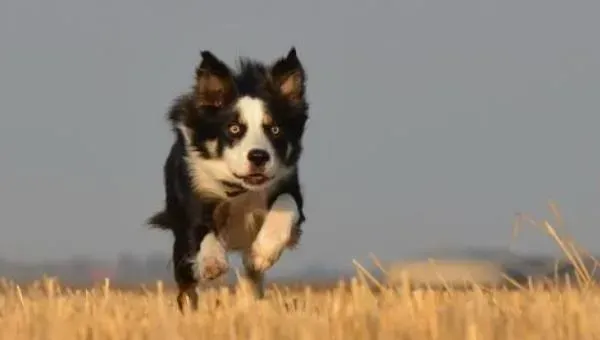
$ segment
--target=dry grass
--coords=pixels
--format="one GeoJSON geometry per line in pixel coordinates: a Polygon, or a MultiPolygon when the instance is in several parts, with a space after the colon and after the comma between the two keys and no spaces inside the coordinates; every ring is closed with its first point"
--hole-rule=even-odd
{"type": "MultiPolygon", "coordinates": [[[[600,320],[600,287],[591,281],[588,269],[578,265],[578,284],[547,288],[533,286],[521,287],[517,290],[476,288],[466,291],[410,290],[409,285],[389,286],[375,281],[357,265],[359,274],[352,280],[327,289],[314,289],[309,286],[299,289],[271,287],[264,301],[254,301],[243,283],[231,290],[224,288],[212,288],[202,293],[200,312],[181,315],[175,307],[173,292],[164,289],[160,283],[150,290],[130,291],[111,289],[106,281],[103,286],[82,290],[70,290],[60,287],[55,281],[47,279],[23,288],[5,281],[0,298],[0,339],[162,339],[363,339],[580,339],[600,339],[600,326],[594,320],[600,320]]],[[[572,241],[558,236],[558,232],[545,220],[541,225],[556,240],[567,257],[577,265],[580,252],[572,241]]]]}
{"type": "Polygon", "coordinates": [[[346,288],[342,285],[325,291],[271,289],[267,301],[254,301],[240,285],[235,291],[211,289],[203,294],[200,312],[180,315],[173,304],[174,294],[156,289],[144,293],[97,288],[84,291],[62,291],[47,280],[22,292],[15,286],[0,298],[0,339],[253,339],[525,339],[600,339],[600,326],[594,321],[600,319],[600,290],[595,287],[588,287],[584,290],[571,288],[545,290],[534,288],[517,291],[498,290],[492,291],[477,290],[460,292],[427,290],[403,292],[389,287],[376,294],[366,285],[354,279],[346,288]]]}

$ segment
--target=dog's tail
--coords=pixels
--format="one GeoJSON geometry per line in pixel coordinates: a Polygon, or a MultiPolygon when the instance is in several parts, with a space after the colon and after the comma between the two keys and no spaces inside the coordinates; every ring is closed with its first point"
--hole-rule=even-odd
{"type": "Polygon", "coordinates": [[[170,216],[166,211],[161,211],[156,213],[146,220],[146,224],[151,228],[153,228],[165,230],[172,230],[174,225],[170,216]]]}

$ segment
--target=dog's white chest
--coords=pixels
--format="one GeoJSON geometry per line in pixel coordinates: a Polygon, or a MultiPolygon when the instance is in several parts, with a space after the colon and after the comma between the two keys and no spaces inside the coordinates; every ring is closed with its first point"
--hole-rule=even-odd
{"type": "Polygon", "coordinates": [[[267,212],[267,197],[266,193],[258,192],[248,192],[229,200],[220,205],[215,212],[215,219],[218,237],[221,241],[227,250],[240,250],[249,249],[259,232],[267,212]]]}

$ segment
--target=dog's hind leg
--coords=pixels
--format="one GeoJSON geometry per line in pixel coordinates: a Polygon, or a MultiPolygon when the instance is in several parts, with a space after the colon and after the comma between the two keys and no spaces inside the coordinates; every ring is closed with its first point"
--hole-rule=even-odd
{"type": "Polygon", "coordinates": [[[177,284],[179,292],[177,298],[178,308],[183,312],[186,297],[189,298],[192,310],[197,310],[198,306],[198,295],[197,290],[198,280],[195,275],[194,270],[194,255],[199,251],[199,244],[193,230],[187,230],[183,231],[178,229],[174,229],[174,234],[175,238],[173,246],[173,253],[172,255],[174,271],[174,278],[177,284]]]}
{"type": "Polygon", "coordinates": [[[243,261],[245,272],[245,276],[251,287],[252,291],[256,298],[263,299],[265,294],[264,291],[264,273],[255,269],[251,263],[250,264],[251,259],[250,254],[243,254],[243,261]]]}
{"type": "Polygon", "coordinates": [[[186,298],[188,298],[190,303],[190,309],[194,311],[198,309],[198,304],[199,296],[197,290],[197,284],[191,284],[187,285],[185,284],[181,284],[177,286],[179,290],[177,297],[177,302],[179,310],[183,313],[185,304],[186,298]]]}

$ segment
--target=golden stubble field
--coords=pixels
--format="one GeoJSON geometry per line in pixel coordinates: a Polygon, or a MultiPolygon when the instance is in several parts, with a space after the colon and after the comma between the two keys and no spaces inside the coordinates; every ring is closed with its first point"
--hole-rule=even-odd
{"type": "Polygon", "coordinates": [[[399,284],[392,280],[380,283],[357,263],[357,276],[349,280],[322,286],[308,285],[271,285],[264,300],[256,300],[243,280],[234,287],[213,287],[202,290],[199,311],[180,314],[175,304],[175,292],[161,283],[137,290],[112,288],[107,280],[95,287],[81,289],[67,288],[52,279],[44,279],[26,286],[19,286],[7,280],[0,282],[0,340],[40,339],[154,339],[158,340],[197,339],[430,339],[464,340],[481,339],[547,340],[556,339],[600,339],[600,286],[592,279],[596,264],[591,269],[583,264],[580,248],[571,240],[560,236],[548,221],[538,225],[552,238],[576,269],[576,281],[515,283],[513,288],[486,288],[475,284],[469,289],[456,289],[448,286],[441,290],[410,287],[408,276],[403,275],[399,284]]]}
{"type": "Polygon", "coordinates": [[[467,291],[404,290],[400,287],[385,287],[377,289],[357,279],[328,288],[314,289],[309,286],[297,289],[270,287],[266,300],[256,301],[243,283],[233,288],[211,288],[203,292],[199,312],[180,314],[174,304],[174,293],[158,285],[152,289],[139,291],[111,289],[108,285],[82,290],[61,289],[53,280],[44,280],[29,287],[20,288],[4,283],[4,292],[0,297],[0,339],[162,339],[400,339],[600,339],[600,291],[599,287],[545,289],[541,287],[529,287],[510,291],[506,289],[488,290],[475,288],[467,291]]]}

